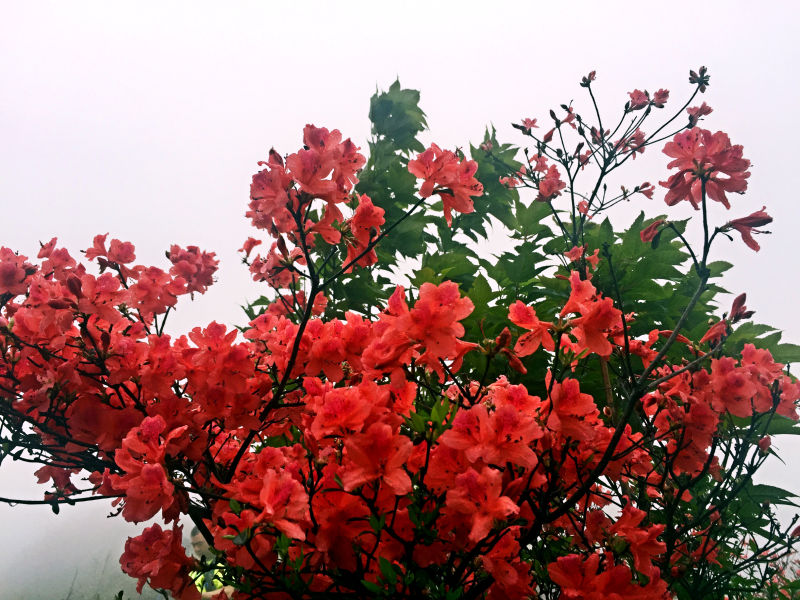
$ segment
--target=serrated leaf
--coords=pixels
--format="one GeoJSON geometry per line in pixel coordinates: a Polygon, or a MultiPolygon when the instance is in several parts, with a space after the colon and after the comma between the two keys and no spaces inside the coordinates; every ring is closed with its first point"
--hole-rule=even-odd
{"type": "Polygon", "coordinates": [[[795,494],[787,490],[775,486],[763,484],[755,484],[744,489],[746,495],[755,502],[762,503],[767,502],[771,504],[781,504],[791,506],[798,506],[797,504],[789,500],[789,498],[797,498],[795,494]]]}
{"type": "Polygon", "coordinates": [[[482,274],[475,278],[469,291],[469,296],[475,305],[476,306],[486,306],[493,299],[494,295],[486,278],[482,274]]]}

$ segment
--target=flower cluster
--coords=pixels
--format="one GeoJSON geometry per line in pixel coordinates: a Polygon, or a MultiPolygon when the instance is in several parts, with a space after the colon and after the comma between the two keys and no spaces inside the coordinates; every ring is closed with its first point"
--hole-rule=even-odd
{"type": "Polygon", "coordinates": [[[442,201],[444,209],[444,215],[448,225],[452,227],[452,210],[462,213],[470,213],[474,211],[474,205],[471,196],[477,196],[483,194],[483,186],[475,177],[478,167],[476,161],[466,160],[460,160],[453,152],[439,148],[436,144],[432,144],[427,150],[408,163],[408,170],[419,179],[424,180],[419,192],[421,198],[427,198],[434,194],[438,194],[442,201]]]}
{"type": "MultiPolygon", "coordinates": [[[[366,158],[338,131],[306,126],[303,149],[284,158],[274,151],[253,178],[248,218],[271,239],[269,249],[249,259],[261,240],[250,238],[242,246],[253,277],[275,288],[240,331],[215,322],[175,338],[164,333],[164,321],[181,295],[203,294],[214,281],[218,260],[195,246],[169,248],[169,268],[137,265],[134,245],[99,234],[85,254],[98,273],[49,241],[34,261],[0,247],[0,406],[4,420],[38,443],[39,482],[52,483],[49,504],[96,496],[112,498],[123,519],[138,523],[160,517],[170,528],[155,523],[127,541],[120,563],[126,574],[184,600],[200,597],[191,575],[199,567],[182,548],[180,519],[191,517],[215,551],[217,569],[238,600],[331,597],[542,598],[667,600],[696,564],[721,566],[733,556],[719,533],[725,481],[736,494],[746,485],[745,460],[756,466],[770,452],[769,423],[797,421],[800,385],[769,351],[749,343],[726,347],[739,322],[752,316],[741,295],[722,319],[693,313],[708,283],[705,274],[672,325],[673,308],[657,281],[673,276],[668,267],[631,255],[637,232],[653,252],[667,230],[677,234],[666,245],[685,241],[678,226],[661,217],[620,241],[590,218],[605,207],[605,197],[573,195],[573,180],[594,156],[634,158],[648,142],[638,124],[612,144],[606,131],[586,128],[572,105],[553,130],[569,124],[584,139],[573,153],[552,152],[548,132],[524,167],[514,164],[511,189],[494,184],[494,194],[509,194],[519,217],[521,261],[502,261],[503,290],[444,261],[438,272],[426,264],[406,285],[385,284],[375,246],[401,221],[385,226],[392,208],[354,188],[366,158]],[[370,280],[354,268],[374,267],[375,285],[386,293],[361,311],[340,309],[340,282],[370,280]],[[543,268],[528,269],[542,246],[554,259],[543,268]],[[555,205],[562,194],[573,197],[571,221],[555,205]],[[620,255],[635,277],[624,280],[615,266],[620,255]],[[536,197],[519,201],[517,184],[535,189],[536,197]],[[560,234],[542,232],[548,210],[560,234]],[[727,467],[726,458],[744,448],[739,466],[727,467]]],[[[664,150],[679,170],[666,182],[668,206],[686,199],[698,208],[709,199],[728,205],[726,193],[746,190],[749,163],[724,134],[693,128],[677,134],[664,150]]],[[[483,194],[476,163],[433,145],[407,163],[408,173],[424,181],[402,221],[434,194],[441,197],[446,224],[457,231],[452,212],[473,213],[473,197],[483,194]]],[[[772,220],[763,210],[705,232],[706,244],[734,229],[756,250],[752,234],[772,220]]],[[[633,91],[624,114],[664,107],[669,93],[633,91]]],[[[707,246],[699,257],[691,252],[697,274],[707,273],[707,246]]],[[[653,194],[646,182],[620,198],[653,194]]],[[[536,120],[526,119],[520,128],[530,136],[536,120]]],[[[483,153],[504,147],[484,142],[483,153]]],[[[709,83],[702,69],[696,85],[709,83]]]]}
{"type": "Polygon", "coordinates": [[[742,145],[731,145],[729,137],[723,132],[712,133],[706,129],[692,128],[675,136],[673,140],[665,145],[663,152],[674,159],[668,164],[668,168],[678,167],[679,171],[675,173],[665,182],[660,182],[662,186],[667,187],[666,203],[671,206],[687,199],[695,209],[699,209],[703,194],[707,194],[710,199],[722,203],[726,208],[730,208],[726,193],[742,193],[747,189],[750,161],[742,157],[742,145]]]}

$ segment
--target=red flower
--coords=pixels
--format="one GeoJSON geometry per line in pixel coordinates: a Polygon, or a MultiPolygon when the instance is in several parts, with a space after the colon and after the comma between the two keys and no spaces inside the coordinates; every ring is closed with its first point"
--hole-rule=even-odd
{"type": "Polygon", "coordinates": [[[645,196],[649,199],[652,199],[655,188],[653,185],[648,182],[644,182],[633,191],[637,192],[637,191],[645,196]]]}
{"type": "Polygon", "coordinates": [[[345,443],[348,462],[346,471],[342,478],[344,489],[350,491],[363,484],[380,479],[381,483],[391,489],[394,494],[401,496],[409,493],[412,488],[411,479],[403,467],[412,451],[412,443],[408,438],[393,430],[389,424],[379,422],[371,425],[365,432],[350,436],[345,443]]]}
{"type": "Polygon", "coordinates": [[[285,472],[279,472],[274,469],[268,469],[263,475],[263,486],[260,491],[259,500],[263,509],[256,519],[260,521],[264,520],[273,525],[288,537],[300,540],[305,540],[305,533],[298,523],[308,518],[308,497],[301,483],[285,472]]]}
{"type": "Polygon", "coordinates": [[[112,239],[108,252],[105,247],[105,242],[108,234],[94,236],[92,248],[87,249],[85,253],[88,260],[98,257],[106,257],[110,261],[119,264],[126,264],[135,261],[134,245],[129,242],[122,242],[117,239],[112,239]]]}
{"type": "Polygon", "coordinates": [[[416,304],[409,310],[404,298],[405,290],[399,286],[390,298],[388,306],[376,328],[379,334],[364,352],[365,363],[373,368],[390,370],[410,361],[412,354],[426,350],[418,357],[418,363],[437,373],[443,381],[444,375],[441,360],[453,360],[450,369],[455,372],[459,369],[465,353],[475,348],[477,344],[465,342],[459,339],[466,332],[460,321],[468,316],[475,307],[468,297],[461,298],[457,283],[446,281],[437,286],[428,282],[422,284],[416,304]]]}
{"type": "Polygon", "coordinates": [[[669,97],[669,91],[665,89],[660,89],[654,94],[652,103],[655,107],[659,108],[663,108],[669,97]]]}
{"type": "Polygon", "coordinates": [[[754,311],[748,311],[745,305],[746,298],[746,294],[744,292],[735,298],[729,313],[729,318],[735,323],[742,319],[749,319],[754,313],[754,311]]]}
{"type": "MultiPolygon", "coordinates": [[[[375,206],[367,195],[360,195],[358,206],[349,222],[353,240],[347,242],[347,256],[344,263],[349,264],[360,254],[366,250],[371,240],[375,239],[380,233],[380,228],[384,223],[384,209],[375,206]]],[[[359,258],[357,264],[364,267],[377,263],[377,255],[374,249],[371,250],[359,258]]]]}
{"type": "Polygon", "coordinates": [[[647,585],[641,586],[633,582],[631,570],[625,564],[615,565],[611,554],[607,553],[603,557],[595,553],[586,557],[576,554],[559,557],[556,561],[548,565],[548,572],[551,578],[561,589],[561,596],[566,600],[597,600],[630,598],[638,600],[664,600],[670,596],[667,592],[667,586],[656,571],[652,573],[647,585]],[[601,559],[605,564],[605,568],[601,570],[601,559]]]}
{"type": "Polygon", "coordinates": [[[756,251],[759,251],[760,247],[758,243],[752,237],[752,233],[769,233],[764,231],[760,231],[754,228],[764,226],[774,221],[765,211],[765,206],[762,209],[751,214],[751,215],[730,221],[723,227],[723,230],[734,229],[740,233],[746,245],[756,251]]]}
{"type": "Polygon", "coordinates": [[[542,345],[548,350],[552,351],[556,348],[550,332],[554,325],[550,322],[543,322],[539,320],[534,309],[517,300],[509,309],[508,319],[516,325],[529,331],[519,338],[514,348],[514,352],[519,356],[523,357],[532,354],[542,345]]]}
{"type": "Polygon", "coordinates": [[[0,295],[8,293],[14,296],[26,293],[28,286],[26,281],[29,275],[33,273],[36,269],[26,262],[26,257],[18,255],[8,248],[4,247],[0,249],[0,295]]]}
{"type": "Polygon", "coordinates": [[[244,242],[243,247],[238,250],[245,253],[245,258],[249,258],[251,252],[255,246],[262,244],[262,241],[256,239],[252,237],[248,237],[246,241],[244,242]]]}
{"type": "Polygon", "coordinates": [[[465,458],[471,463],[497,464],[507,462],[517,464],[527,468],[535,468],[538,460],[530,445],[531,441],[542,437],[543,432],[530,415],[508,404],[498,407],[490,415],[486,406],[479,404],[466,411],[459,411],[453,422],[453,427],[440,436],[441,443],[454,449],[464,451],[465,458]]]}
{"type": "Polygon", "coordinates": [[[660,219],[655,221],[647,227],[640,232],[640,237],[643,243],[647,243],[651,242],[658,232],[660,227],[666,220],[660,219]]]}
{"type": "Polygon", "coordinates": [[[727,334],[727,324],[723,319],[717,323],[713,324],[700,340],[700,343],[710,341],[714,343],[718,343],[722,337],[727,334]]]}
{"type": "Polygon", "coordinates": [[[560,195],[561,191],[567,186],[560,178],[560,173],[555,165],[551,165],[544,176],[540,179],[538,187],[539,194],[536,199],[538,201],[549,201],[560,195]]]}
{"type": "Polygon", "coordinates": [[[666,549],[666,545],[662,542],[657,541],[657,537],[663,533],[665,525],[655,525],[645,528],[641,523],[647,515],[643,510],[638,509],[628,502],[625,506],[618,520],[608,530],[609,534],[617,535],[623,537],[629,544],[629,550],[633,556],[636,570],[648,576],[653,570],[652,559],[663,553],[666,549]]]}
{"type": "Polygon", "coordinates": [[[618,150],[623,153],[631,153],[631,158],[635,160],[637,153],[642,154],[645,149],[645,134],[638,127],[633,133],[615,142],[614,150],[618,150]]]}
{"type": "Polygon", "coordinates": [[[441,149],[436,144],[432,144],[426,151],[418,155],[417,159],[409,161],[408,170],[418,178],[424,181],[419,193],[422,198],[426,198],[438,193],[443,203],[444,215],[449,227],[452,223],[451,209],[462,213],[470,213],[475,210],[471,196],[480,196],[483,192],[483,186],[474,176],[477,171],[478,166],[476,162],[471,160],[460,160],[453,152],[441,149]]]}
{"type": "Polygon", "coordinates": [[[633,111],[641,109],[649,105],[650,101],[649,94],[645,91],[643,91],[636,89],[634,91],[629,93],[630,99],[630,110],[633,111]]]}
{"type": "Polygon", "coordinates": [[[138,579],[137,592],[141,592],[146,581],[155,589],[168,589],[178,600],[196,600],[200,598],[200,593],[189,576],[195,562],[185,554],[182,544],[182,529],[179,525],[170,530],[163,530],[157,523],[144,530],[141,535],[128,539],[125,544],[125,550],[120,559],[122,570],[130,576],[138,579]]]}
{"type": "Polygon", "coordinates": [[[185,250],[177,245],[172,245],[168,254],[168,258],[174,264],[169,273],[176,277],[181,277],[187,282],[187,292],[192,293],[196,291],[203,294],[213,282],[213,275],[217,270],[219,261],[215,259],[215,253],[202,251],[196,246],[188,246],[185,250]]]}
{"type": "Polygon", "coordinates": [[[689,115],[689,121],[691,127],[695,126],[702,116],[705,116],[713,112],[713,109],[704,102],[700,106],[696,107],[691,107],[687,108],[687,112],[689,115]]]}
{"type": "Polygon", "coordinates": [[[678,167],[680,171],[674,174],[665,182],[659,182],[664,187],[670,188],[665,197],[666,203],[671,206],[683,200],[689,200],[695,208],[699,208],[703,182],[708,197],[723,204],[726,208],[730,208],[726,194],[728,192],[743,193],[747,188],[750,161],[742,157],[742,145],[732,145],[727,135],[722,132],[711,133],[707,130],[695,128],[676,134],[672,141],[665,145],[663,152],[674,159],[668,164],[668,168],[678,167]]]}
{"type": "Polygon", "coordinates": [[[454,487],[446,493],[446,506],[455,513],[463,515],[470,523],[469,541],[476,543],[483,539],[489,534],[495,520],[503,520],[519,512],[519,507],[508,496],[501,496],[502,486],[502,472],[484,466],[480,473],[471,468],[456,477],[454,487]]]}
{"type": "Polygon", "coordinates": [[[160,509],[166,514],[176,500],[176,494],[163,463],[168,449],[174,453],[178,453],[173,441],[179,441],[187,429],[185,425],[165,433],[167,426],[164,418],[159,415],[155,417],[147,417],[123,439],[121,448],[116,452],[115,462],[123,470],[124,475],[111,474],[110,482],[114,490],[125,493],[122,515],[127,521],[140,522],[152,518],[160,509]]]}

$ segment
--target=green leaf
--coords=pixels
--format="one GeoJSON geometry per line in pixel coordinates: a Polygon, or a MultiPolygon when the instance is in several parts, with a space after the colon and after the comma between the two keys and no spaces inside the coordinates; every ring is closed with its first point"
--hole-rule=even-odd
{"type": "Polygon", "coordinates": [[[233,537],[232,542],[237,545],[241,546],[246,544],[250,538],[252,533],[250,528],[247,528],[237,533],[237,535],[233,537]]]}
{"type": "Polygon", "coordinates": [[[425,418],[418,412],[415,411],[410,413],[409,417],[410,425],[413,431],[419,433],[423,433],[426,429],[425,418]]]}
{"type": "Polygon", "coordinates": [[[371,97],[369,115],[373,132],[376,136],[388,138],[399,150],[406,152],[413,150],[421,153],[425,149],[420,142],[416,139],[416,135],[427,128],[425,114],[419,107],[420,94],[418,90],[402,89],[400,83],[397,79],[386,92],[377,92],[371,97]]]}
{"type": "Polygon", "coordinates": [[[800,345],[792,344],[788,343],[782,344],[775,344],[771,350],[774,360],[785,364],[790,363],[800,363],[800,345]]]}
{"type": "Polygon", "coordinates": [[[368,591],[374,594],[383,595],[384,588],[377,584],[366,580],[362,580],[361,583],[364,588],[368,591]]]}
{"type": "Polygon", "coordinates": [[[383,579],[386,583],[390,585],[394,585],[397,579],[397,574],[392,563],[383,557],[379,557],[379,566],[383,579]]]}
{"type": "Polygon", "coordinates": [[[474,280],[469,292],[469,296],[476,307],[486,307],[495,295],[492,291],[486,278],[481,274],[474,280]]]}
{"type": "Polygon", "coordinates": [[[378,535],[384,527],[386,518],[384,514],[379,517],[374,515],[369,516],[369,522],[372,529],[378,535]]]}
{"type": "Polygon", "coordinates": [[[229,505],[233,513],[238,516],[241,512],[243,507],[242,506],[238,501],[232,498],[229,501],[229,505]]]}
{"type": "Polygon", "coordinates": [[[713,261],[715,262],[708,263],[707,267],[712,277],[718,277],[733,267],[733,264],[725,261],[713,261]]]}
{"type": "Polygon", "coordinates": [[[431,407],[431,420],[434,424],[439,425],[443,424],[444,420],[450,413],[450,402],[446,396],[442,396],[442,398],[431,407]]]}
{"type": "Polygon", "coordinates": [[[792,498],[797,498],[796,494],[778,487],[764,484],[755,484],[745,488],[744,493],[752,500],[759,503],[781,504],[791,506],[799,506],[788,499],[792,498]]]}

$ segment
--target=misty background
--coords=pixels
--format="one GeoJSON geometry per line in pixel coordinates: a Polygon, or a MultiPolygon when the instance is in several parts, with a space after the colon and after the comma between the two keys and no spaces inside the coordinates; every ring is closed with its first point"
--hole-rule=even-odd
{"type": "MultiPolygon", "coordinates": [[[[794,147],[798,138],[798,10],[794,2],[673,2],[669,5],[639,2],[472,2],[468,1],[322,2],[29,2],[0,1],[0,243],[34,259],[41,243],[54,236],[77,257],[98,232],[135,243],[138,263],[165,266],[169,244],[197,245],[221,259],[217,284],[193,302],[182,302],[166,328],[174,335],[215,320],[231,326],[246,322],[239,306],[267,291],[251,282],[236,251],[252,231],[244,217],[252,174],[273,145],[282,155],[299,149],[305,123],[339,129],[367,151],[369,96],[399,78],[403,86],[418,89],[431,131],[423,139],[451,148],[481,141],[486,125],[495,124],[500,142],[524,142],[509,124],[528,117],[547,121],[548,110],[573,99],[578,112],[591,108],[578,81],[591,70],[598,70],[594,89],[604,116],[618,116],[632,89],[670,89],[666,112],[689,96],[688,70],[708,66],[712,85],[702,98],[715,109],[701,126],[725,130],[753,164],[747,195],[732,197],[732,211],[712,210],[712,222],[720,223],[768,207],[773,235],[758,237],[763,249],[755,254],[740,241],[719,243],[714,257],[736,263],[724,285],[733,295],[745,291],[756,321],[782,326],[786,340],[799,343],[797,259],[798,217],[794,147]]],[[[0,506],[0,600],[111,599],[118,589],[132,591],[135,583],[119,572],[118,560],[126,538],[144,529],[106,516],[112,509],[107,503],[87,503],[53,514],[48,506],[0,506]]],[[[40,499],[44,490],[25,466],[4,463],[0,469],[0,496],[40,499]]],[[[774,439],[786,465],[774,459],[759,480],[797,490],[798,443],[774,439]]],[[[627,186],[667,179],[666,157],[654,146],[623,172],[627,186]]],[[[644,210],[650,217],[667,212],[661,191],[650,201],[639,199],[621,208],[623,222],[644,210]]],[[[675,206],[670,216],[689,216],[692,210],[675,206]]]]}

